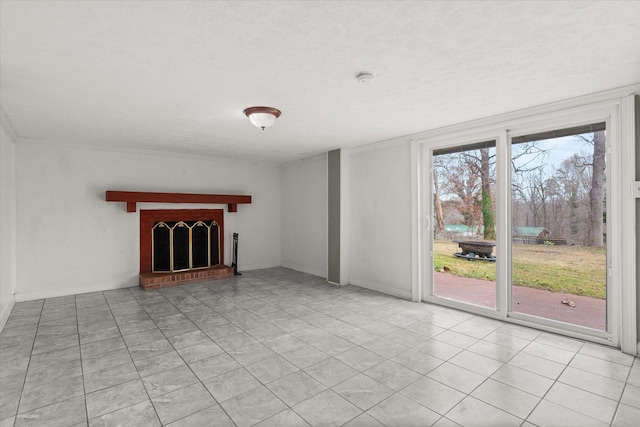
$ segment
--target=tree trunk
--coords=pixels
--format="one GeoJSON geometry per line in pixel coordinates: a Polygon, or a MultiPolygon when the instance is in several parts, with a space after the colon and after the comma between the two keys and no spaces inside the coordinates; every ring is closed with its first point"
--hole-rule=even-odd
{"type": "Polygon", "coordinates": [[[481,175],[482,197],[483,232],[484,240],[496,240],[495,227],[495,221],[493,211],[493,203],[491,195],[490,169],[489,160],[489,152],[487,148],[480,149],[481,157],[481,175]]]}
{"type": "Polygon", "coordinates": [[[578,241],[579,226],[578,203],[577,190],[576,186],[572,184],[571,188],[571,192],[569,200],[569,207],[570,213],[569,220],[571,236],[571,241],[578,241]]]}
{"type": "Polygon", "coordinates": [[[436,219],[435,229],[436,233],[444,231],[444,226],[443,211],[440,196],[437,173],[436,172],[436,167],[433,171],[434,193],[434,200],[436,219]]]}
{"type": "Polygon", "coordinates": [[[591,189],[589,195],[590,210],[589,217],[588,246],[603,246],[603,210],[605,186],[604,184],[605,174],[605,136],[604,131],[599,131],[594,133],[593,169],[591,189]]]}

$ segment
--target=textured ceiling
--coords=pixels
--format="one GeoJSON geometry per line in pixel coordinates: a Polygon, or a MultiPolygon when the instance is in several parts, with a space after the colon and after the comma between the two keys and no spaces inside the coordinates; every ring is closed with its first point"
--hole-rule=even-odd
{"type": "Polygon", "coordinates": [[[365,1],[316,2],[224,1],[97,1],[0,1],[0,7],[0,104],[20,137],[68,144],[242,158],[279,163],[342,147],[350,147],[640,82],[640,1],[475,2],[365,1]],[[251,125],[242,112],[245,107],[268,104],[284,112],[273,127],[263,132],[251,125]],[[371,84],[358,84],[353,76],[364,70],[378,74],[371,84]]]}

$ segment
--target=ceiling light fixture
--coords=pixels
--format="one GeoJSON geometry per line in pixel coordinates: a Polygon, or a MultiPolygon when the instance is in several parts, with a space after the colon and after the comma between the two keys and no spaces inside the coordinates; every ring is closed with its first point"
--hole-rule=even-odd
{"type": "Polygon", "coordinates": [[[359,83],[368,83],[372,81],[376,76],[374,73],[368,72],[361,72],[356,75],[356,78],[358,82],[359,83]]]}
{"type": "Polygon", "coordinates": [[[244,113],[249,119],[253,125],[262,129],[262,130],[273,125],[278,117],[281,115],[281,111],[275,108],[262,106],[258,106],[254,107],[251,107],[244,110],[244,113]]]}

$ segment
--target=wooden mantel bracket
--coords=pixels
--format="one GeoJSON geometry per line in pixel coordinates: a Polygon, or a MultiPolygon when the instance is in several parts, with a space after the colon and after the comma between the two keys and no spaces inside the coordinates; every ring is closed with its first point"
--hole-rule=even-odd
{"type": "Polygon", "coordinates": [[[252,204],[252,197],[248,195],[199,194],[181,193],[138,192],[124,191],[115,191],[109,190],[105,192],[106,201],[111,202],[126,202],[126,212],[136,212],[137,208],[136,203],[141,202],[164,203],[188,203],[211,204],[228,204],[228,212],[237,212],[237,204],[252,204]]]}

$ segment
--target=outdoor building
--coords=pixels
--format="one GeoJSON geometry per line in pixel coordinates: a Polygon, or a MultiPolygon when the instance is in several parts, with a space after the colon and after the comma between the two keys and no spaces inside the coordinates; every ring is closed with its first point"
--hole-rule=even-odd
{"type": "Polygon", "coordinates": [[[550,231],[542,227],[528,227],[516,226],[513,234],[515,239],[517,239],[523,243],[542,243],[549,240],[552,236],[550,231]]]}

